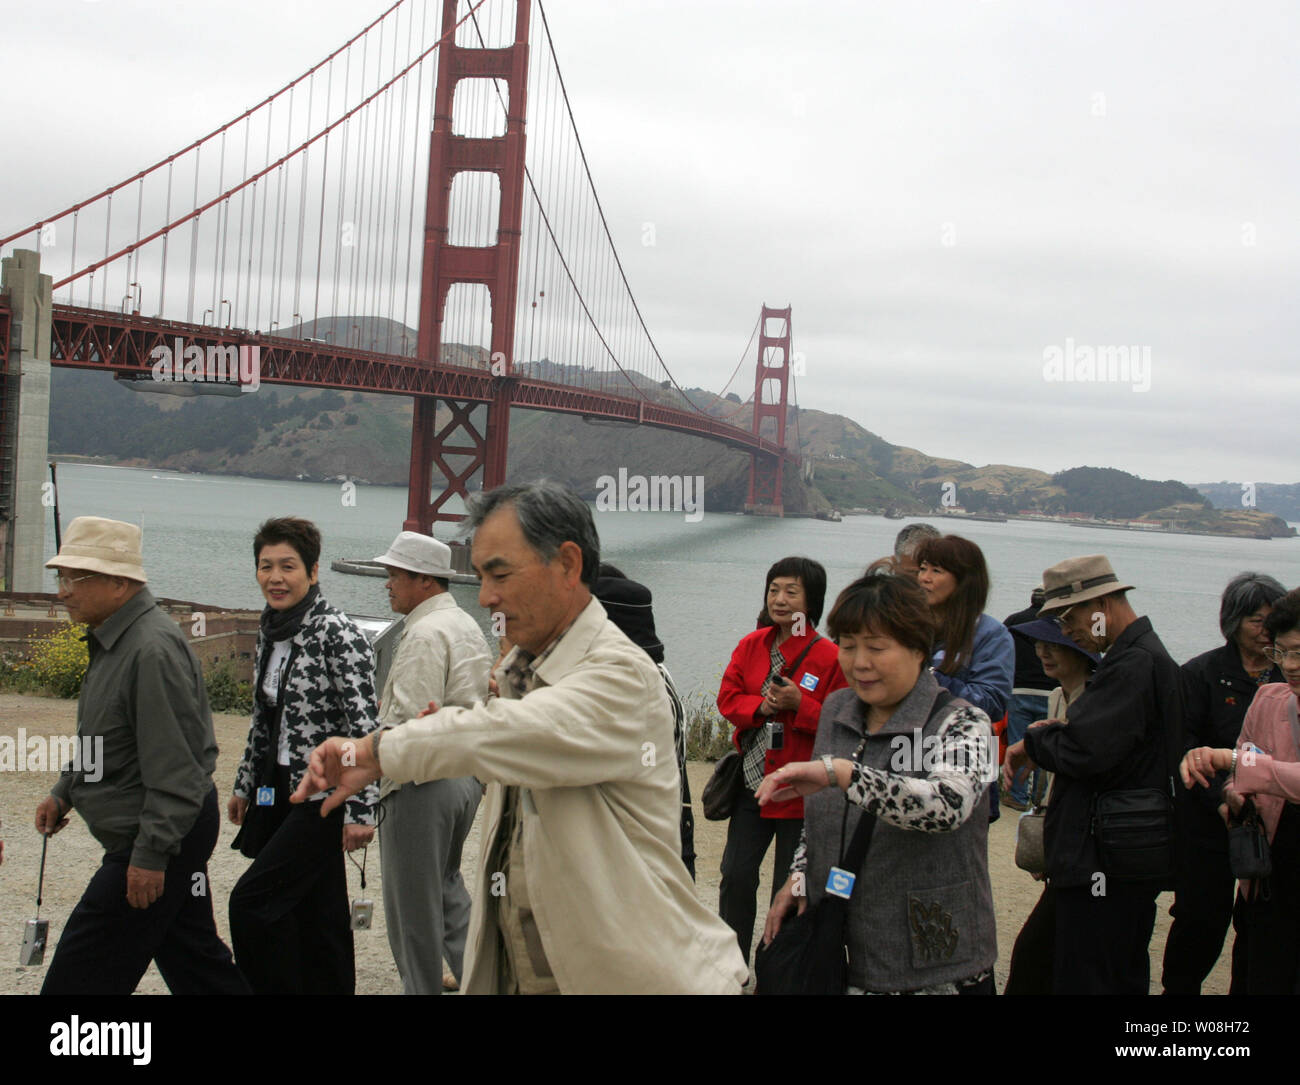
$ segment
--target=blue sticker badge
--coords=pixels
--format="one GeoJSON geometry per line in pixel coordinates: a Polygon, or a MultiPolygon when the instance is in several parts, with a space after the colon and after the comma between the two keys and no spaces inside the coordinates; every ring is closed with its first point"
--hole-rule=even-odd
{"type": "Polygon", "coordinates": [[[848,900],[851,896],[856,878],[855,875],[838,867],[832,867],[829,872],[826,885],[826,893],[848,900]]]}
{"type": "Polygon", "coordinates": [[[256,799],[256,805],[261,806],[273,806],[275,789],[272,787],[266,786],[257,788],[256,799]]]}
{"type": "Polygon", "coordinates": [[[810,673],[805,673],[799,684],[802,688],[808,691],[815,691],[819,683],[819,677],[810,673]]]}

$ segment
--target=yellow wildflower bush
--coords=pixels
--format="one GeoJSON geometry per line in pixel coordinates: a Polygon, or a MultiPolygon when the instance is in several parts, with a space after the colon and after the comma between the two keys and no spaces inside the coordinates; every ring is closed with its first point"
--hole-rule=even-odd
{"type": "Polygon", "coordinates": [[[51,633],[32,639],[25,668],[32,682],[59,697],[78,698],[89,661],[88,647],[84,639],[85,626],[65,621],[51,633]]]}

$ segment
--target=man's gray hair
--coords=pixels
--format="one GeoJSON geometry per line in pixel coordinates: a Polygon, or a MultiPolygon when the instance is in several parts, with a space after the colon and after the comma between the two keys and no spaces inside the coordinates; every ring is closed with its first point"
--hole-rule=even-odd
{"type": "Polygon", "coordinates": [[[900,559],[911,555],[925,539],[940,537],[942,533],[930,524],[924,523],[915,523],[908,525],[901,529],[896,538],[894,546],[895,557],[900,559]]]}
{"type": "Polygon", "coordinates": [[[513,507],[526,542],[546,562],[553,560],[562,544],[568,540],[577,544],[582,552],[582,582],[590,588],[594,585],[600,563],[599,539],[589,505],[564,485],[545,480],[532,483],[499,487],[488,492],[471,496],[466,504],[468,513],[462,529],[474,532],[490,514],[507,505],[513,507]]]}
{"type": "Polygon", "coordinates": [[[1234,577],[1228,584],[1222,595],[1220,614],[1220,627],[1226,641],[1233,641],[1243,620],[1264,606],[1272,606],[1286,593],[1286,589],[1273,577],[1255,572],[1243,572],[1234,577]]]}

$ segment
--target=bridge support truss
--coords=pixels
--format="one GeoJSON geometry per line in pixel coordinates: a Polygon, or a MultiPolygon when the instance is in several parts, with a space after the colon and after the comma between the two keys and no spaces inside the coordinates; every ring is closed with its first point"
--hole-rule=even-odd
{"type": "Polygon", "coordinates": [[[442,510],[453,494],[466,498],[473,476],[480,471],[483,490],[503,484],[506,475],[519,252],[522,226],[530,0],[516,0],[514,45],[503,48],[466,48],[454,44],[457,0],[443,0],[443,43],[440,47],[427,196],[417,354],[425,363],[441,362],[444,313],[449,290],[457,283],[482,284],[489,291],[492,328],[490,346],[493,395],[481,427],[470,417],[476,402],[447,400],[452,420],[438,429],[435,420],[437,398],[417,397],[414,410],[406,529],[429,533],[436,521],[459,521],[463,516],[442,510]],[[455,175],[468,171],[495,173],[499,180],[500,198],[496,244],[481,248],[449,244],[450,196],[455,175]],[[464,78],[497,79],[505,83],[507,99],[506,133],[501,137],[479,138],[453,135],[453,105],[457,83],[464,78]],[[441,493],[433,495],[434,468],[444,475],[441,493]]]}
{"type": "MultiPolygon", "coordinates": [[[[791,351],[791,307],[776,309],[763,305],[761,313],[754,397],[753,434],[762,437],[764,420],[775,419],[775,443],[784,450],[789,403],[789,386],[791,351]],[[782,330],[775,335],[768,335],[768,319],[783,321],[782,330]],[[776,402],[768,402],[768,382],[775,382],[777,387],[771,398],[776,402]]],[[[750,514],[783,517],[782,499],[784,456],[766,454],[756,450],[751,453],[749,485],[745,511],[750,514]]]]}

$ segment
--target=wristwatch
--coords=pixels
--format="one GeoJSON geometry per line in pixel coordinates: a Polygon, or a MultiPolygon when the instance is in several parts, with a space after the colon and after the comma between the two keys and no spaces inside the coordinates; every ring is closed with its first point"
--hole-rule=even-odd
{"type": "Polygon", "coordinates": [[[834,769],[832,756],[829,754],[823,754],[821,759],[826,771],[828,779],[828,786],[833,789],[837,789],[839,785],[837,776],[834,769]]]}

